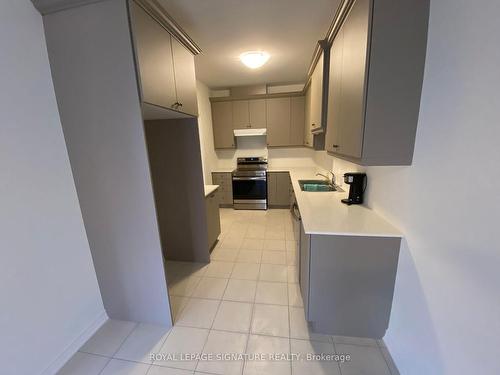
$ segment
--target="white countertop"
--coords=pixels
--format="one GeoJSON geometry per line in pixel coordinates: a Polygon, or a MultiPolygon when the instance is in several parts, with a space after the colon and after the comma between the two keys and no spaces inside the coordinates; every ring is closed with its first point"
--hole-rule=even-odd
{"type": "Polygon", "coordinates": [[[206,197],[216,191],[219,187],[219,185],[204,185],[204,189],[205,197],[206,197]]]}
{"type": "MultiPolygon", "coordinates": [[[[317,169],[313,168],[288,168],[290,174],[294,191],[301,215],[304,228],[306,234],[313,234],[336,235],[389,237],[403,237],[401,232],[372,210],[363,205],[348,205],[341,203],[341,199],[347,197],[349,191],[343,192],[305,192],[301,190],[298,181],[300,179],[322,179],[322,176],[316,176],[317,169]]],[[[274,169],[271,171],[287,171],[286,167],[283,169],[274,169]]],[[[348,188],[348,185],[342,188],[348,188]]]]}

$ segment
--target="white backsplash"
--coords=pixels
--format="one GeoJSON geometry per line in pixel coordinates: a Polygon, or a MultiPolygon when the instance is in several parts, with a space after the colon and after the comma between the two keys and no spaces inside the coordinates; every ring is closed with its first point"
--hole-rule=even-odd
{"type": "Polygon", "coordinates": [[[335,175],[336,184],[348,190],[348,186],[344,186],[343,179],[343,175],[348,172],[365,172],[366,168],[364,167],[345,160],[331,156],[325,151],[316,151],[314,154],[314,161],[318,168],[323,169],[327,171],[332,171],[335,175]]]}

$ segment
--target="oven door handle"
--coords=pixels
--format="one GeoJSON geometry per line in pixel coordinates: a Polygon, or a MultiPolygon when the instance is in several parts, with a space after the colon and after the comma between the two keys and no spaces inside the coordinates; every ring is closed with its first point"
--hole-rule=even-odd
{"type": "Polygon", "coordinates": [[[236,181],[245,181],[252,180],[265,181],[266,179],[266,177],[233,177],[232,179],[236,181]]]}

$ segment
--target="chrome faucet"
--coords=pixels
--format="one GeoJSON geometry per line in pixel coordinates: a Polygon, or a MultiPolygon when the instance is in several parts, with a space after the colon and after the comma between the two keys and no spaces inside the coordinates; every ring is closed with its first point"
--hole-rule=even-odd
{"type": "Polygon", "coordinates": [[[324,177],[327,181],[329,181],[332,186],[335,186],[335,174],[331,171],[329,171],[329,174],[331,174],[331,180],[328,176],[321,173],[317,173],[316,176],[320,176],[324,177]]]}

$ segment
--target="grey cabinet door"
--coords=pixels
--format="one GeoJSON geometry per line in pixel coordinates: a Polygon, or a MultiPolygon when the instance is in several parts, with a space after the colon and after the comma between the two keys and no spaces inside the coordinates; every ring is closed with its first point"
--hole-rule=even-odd
{"type": "Polygon", "coordinates": [[[276,204],[277,198],[276,194],[277,190],[277,181],[276,174],[271,172],[267,173],[267,193],[268,205],[272,206],[276,204]]]}
{"type": "Polygon", "coordinates": [[[323,55],[321,55],[312,74],[310,87],[311,93],[311,106],[310,129],[316,129],[321,128],[322,124],[321,121],[322,109],[323,87],[323,55]]]}
{"type": "Polygon", "coordinates": [[[205,198],[206,206],[207,223],[208,241],[210,250],[214,245],[221,231],[220,223],[219,206],[219,193],[220,192],[216,191],[205,198]]]}
{"type": "Polygon", "coordinates": [[[342,69],[343,47],[343,30],[341,29],[337,34],[332,44],[330,52],[329,84],[327,130],[325,144],[326,150],[332,152],[338,152],[340,147],[339,134],[339,128],[341,125],[341,109],[342,81],[342,69]]]}
{"type": "Polygon", "coordinates": [[[290,97],[286,97],[284,98],[278,98],[266,99],[267,105],[267,142],[268,146],[286,146],[290,144],[290,97]]]}
{"type": "Polygon", "coordinates": [[[227,148],[235,148],[235,143],[233,129],[233,111],[232,102],[212,102],[212,120],[214,140],[214,146],[216,149],[227,148]]]}
{"type": "Polygon", "coordinates": [[[267,123],[266,116],[266,99],[257,99],[255,100],[250,100],[248,105],[249,109],[249,119],[250,127],[255,129],[256,128],[266,128],[267,123]]]}
{"type": "Polygon", "coordinates": [[[276,206],[289,207],[290,203],[290,177],[288,172],[270,172],[267,174],[268,196],[268,204],[271,206],[276,206]]]}
{"type": "Polygon", "coordinates": [[[131,14],[133,35],[138,62],[142,97],[142,101],[167,108],[172,108],[177,101],[175,89],[174,72],[172,57],[171,37],[169,33],[140,7],[135,2],[131,2],[131,14]]]}
{"type": "Polygon", "coordinates": [[[221,199],[221,203],[227,206],[233,205],[233,200],[232,179],[232,174],[229,172],[221,174],[223,177],[222,186],[224,190],[224,194],[222,198],[221,199]]]}
{"type": "Polygon", "coordinates": [[[304,227],[301,221],[300,236],[300,244],[299,248],[300,252],[299,260],[300,258],[299,271],[299,280],[300,288],[305,310],[306,320],[310,320],[309,315],[309,290],[310,268],[310,235],[305,234],[304,227]]]}
{"type": "Polygon", "coordinates": [[[365,92],[365,85],[367,74],[367,51],[369,27],[370,0],[356,0],[343,25],[343,40],[342,75],[341,108],[341,125],[339,129],[340,145],[338,152],[344,155],[355,157],[361,157],[364,125],[365,92]]]}
{"type": "Polygon", "coordinates": [[[233,109],[233,128],[238,129],[251,128],[249,114],[249,103],[246,99],[241,101],[232,101],[233,109]]]}
{"type": "Polygon", "coordinates": [[[305,101],[305,111],[304,134],[304,145],[309,147],[313,147],[313,135],[311,132],[311,125],[310,127],[311,121],[311,87],[310,85],[306,88],[305,101]]]}
{"type": "Polygon", "coordinates": [[[304,143],[304,134],[305,112],[305,96],[299,97],[290,97],[290,112],[291,116],[290,121],[290,145],[297,146],[302,146],[304,143]]]}
{"type": "Polygon", "coordinates": [[[175,38],[171,38],[172,42],[172,51],[174,64],[175,82],[177,101],[179,105],[176,110],[195,116],[198,116],[198,111],[196,87],[195,69],[194,62],[194,56],[179,42],[175,38]]]}
{"type": "Polygon", "coordinates": [[[290,177],[288,172],[284,172],[282,173],[276,173],[277,177],[276,197],[277,205],[288,207],[290,204],[290,177]]]}

